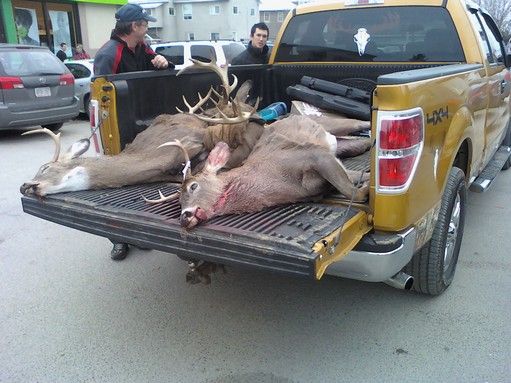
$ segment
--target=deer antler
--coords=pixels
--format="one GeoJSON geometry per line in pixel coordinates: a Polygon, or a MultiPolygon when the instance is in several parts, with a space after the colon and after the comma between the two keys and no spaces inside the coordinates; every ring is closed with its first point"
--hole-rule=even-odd
{"type": "Polygon", "coordinates": [[[212,60],[211,62],[207,63],[194,59],[190,59],[194,65],[186,67],[180,70],[175,76],[178,76],[191,68],[206,68],[218,74],[222,81],[222,85],[228,97],[232,91],[236,88],[238,81],[237,77],[233,74],[234,80],[232,85],[229,84],[228,73],[228,67],[226,66],[222,67],[222,68],[217,65],[215,61],[212,60]]]}
{"type": "Polygon", "coordinates": [[[160,198],[158,199],[147,199],[146,197],[142,196],[142,197],[146,203],[152,204],[156,204],[167,201],[170,201],[178,198],[180,193],[178,192],[176,192],[168,196],[164,196],[162,192],[159,189],[158,191],[160,198]]]}
{"type": "Polygon", "coordinates": [[[60,133],[56,134],[54,133],[50,130],[46,128],[40,128],[42,129],[38,129],[29,131],[22,133],[22,135],[28,135],[38,133],[43,133],[47,134],[52,138],[55,143],[55,150],[53,158],[51,162],[57,162],[59,158],[61,145],[60,144],[60,133]]]}
{"type": "MultiPolygon", "coordinates": [[[[211,87],[209,91],[205,97],[203,99],[200,93],[198,93],[199,98],[199,102],[195,105],[193,107],[189,104],[184,96],[182,96],[183,100],[185,104],[188,108],[188,114],[192,114],[199,109],[201,109],[202,105],[211,97],[212,92],[215,92],[215,94],[219,94],[215,91],[214,91],[212,87],[211,87]]],[[[176,107],[177,111],[181,113],[185,113],[183,111],[176,107]]]]}
{"type": "Polygon", "coordinates": [[[218,114],[220,114],[221,118],[215,118],[202,116],[198,115],[197,117],[203,121],[218,124],[234,124],[243,122],[248,120],[256,111],[258,107],[259,103],[259,99],[258,97],[256,103],[250,111],[246,112],[242,111],[240,105],[238,101],[233,100],[232,105],[233,110],[235,114],[235,117],[229,117],[224,113],[217,106],[218,114]]]}
{"type": "Polygon", "coordinates": [[[182,172],[183,172],[183,180],[184,180],[188,177],[186,176],[191,176],[191,164],[189,156],[186,149],[179,140],[176,139],[176,140],[162,144],[157,148],[159,148],[167,146],[175,146],[180,148],[183,152],[185,160],[185,165],[182,172]]]}

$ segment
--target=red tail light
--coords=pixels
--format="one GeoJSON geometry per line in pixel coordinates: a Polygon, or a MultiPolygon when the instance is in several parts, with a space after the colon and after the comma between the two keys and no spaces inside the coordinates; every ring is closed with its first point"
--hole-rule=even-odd
{"type": "Polygon", "coordinates": [[[23,83],[20,77],[0,77],[0,89],[23,89],[24,87],[23,83]]]}
{"type": "Polygon", "coordinates": [[[60,85],[74,85],[75,80],[72,74],[70,73],[65,73],[60,76],[60,85]]]}
{"type": "Polygon", "coordinates": [[[423,144],[424,126],[422,109],[416,108],[411,110],[394,112],[379,112],[377,129],[378,141],[377,190],[380,192],[389,193],[402,192],[407,189],[411,181],[420,156],[423,144]]]}

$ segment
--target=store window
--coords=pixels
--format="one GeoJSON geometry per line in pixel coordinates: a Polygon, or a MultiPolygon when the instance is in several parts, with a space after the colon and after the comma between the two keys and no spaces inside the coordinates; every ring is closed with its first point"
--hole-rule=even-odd
{"type": "Polygon", "coordinates": [[[73,54],[72,49],[80,39],[78,38],[77,33],[76,13],[77,13],[76,5],[41,1],[12,0],[13,12],[14,16],[18,42],[22,44],[47,46],[54,52],[58,51],[60,43],[66,43],[68,47],[66,53],[70,58],[73,54]]]}

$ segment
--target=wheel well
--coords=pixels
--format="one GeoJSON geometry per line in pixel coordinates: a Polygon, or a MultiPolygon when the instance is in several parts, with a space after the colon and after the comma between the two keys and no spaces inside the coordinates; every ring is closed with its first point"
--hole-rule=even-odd
{"type": "Polygon", "coordinates": [[[460,147],[454,161],[453,166],[458,168],[462,170],[464,173],[466,178],[469,173],[469,166],[470,160],[469,162],[471,155],[470,146],[467,140],[465,140],[460,147]]]}

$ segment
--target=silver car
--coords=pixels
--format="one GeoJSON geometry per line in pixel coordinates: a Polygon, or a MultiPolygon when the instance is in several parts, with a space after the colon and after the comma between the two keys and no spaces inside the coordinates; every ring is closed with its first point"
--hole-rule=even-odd
{"type": "Polygon", "coordinates": [[[36,125],[40,125],[52,130],[58,130],[64,122],[78,116],[78,101],[74,94],[74,77],[66,67],[48,48],[42,47],[8,44],[0,44],[0,129],[20,128],[36,125]]]}
{"type": "Polygon", "coordinates": [[[91,80],[93,76],[93,59],[88,59],[86,60],[66,60],[64,63],[73,75],[75,79],[75,94],[79,101],[79,107],[80,113],[85,113],[88,117],[89,113],[90,93],[90,88],[91,80]]]}

